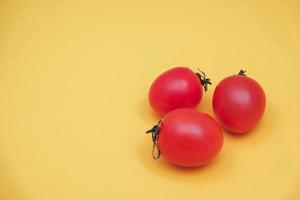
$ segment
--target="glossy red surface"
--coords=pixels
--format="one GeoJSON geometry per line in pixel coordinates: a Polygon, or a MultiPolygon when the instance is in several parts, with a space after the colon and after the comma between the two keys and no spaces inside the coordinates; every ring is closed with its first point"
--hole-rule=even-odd
{"type": "Polygon", "coordinates": [[[261,86],[254,80],[246,76],[236,75],[225,78],[221,81],[217,86],[214,92],[213,99],[212,103],[214,112],[217,118],[221,123],[223,127],[231,132],[240,134],[248,132],[255,127],[262,117],[265,109],[266,104],[266,100],[264,92],[261,86]]]}
{"type": "Polygon", "coordinates": [[[221,149],[223,142],[223,136],[222,129],[212,117],[206,114],[193,109],[183,108],[172,111],[165,116],[162,120],[160,133],[159,134],[158,143],[161,154],[167,161],[176,165],[186,167],[195,167],[207,164],[215,158],[221,149]]]}
{"type": "Polygon", "coordinates": [[[149,102],[153,109],[157,112],[163,115],[174,109],[186,107],[193,108],[197,106],[201,99],[203,94],[203,89],[201,83],[199,79],[193,71],[186,67],[175,67],[163,73],[159,76],[156,79],[152,84],[149,93],[149,102]]]}

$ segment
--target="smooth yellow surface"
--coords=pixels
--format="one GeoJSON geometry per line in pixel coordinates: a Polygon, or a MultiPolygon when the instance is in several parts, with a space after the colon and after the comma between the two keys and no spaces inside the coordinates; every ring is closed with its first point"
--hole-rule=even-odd
{"type": "Polygon", "coordinates": [[[1,0],[0,6],[0,200],[92,200],[96,199],[163,200],[227,199],[232,200],[296,200],[300,199],[300,124],[299,120],[300,104],[300,1],[251,1],[182,1],[97,1],[81,0],[59,1],[17,1],[1,0]],[[210,165],[202,168],[189,170],[172,167],[162,159],[154,161],[151,156],[151,138],[143,133],[160,119],[151,111],[147,101],[148,87],[157,75],[170,67],[179,65],[189,66],[193,69],[200,68],[206,72],[214,83],[206,94],[199,107],[203,111],[212,113],[211,100],[214,87],[223,77],[236,73],[242,68],[247,70],[248,75],[259,81],[264,88],[267,96],[267,107],[265,115],[258,127],[250,134],[240,137],[233,136],[226,133],[224,147],[219,157],[210,165]]]}

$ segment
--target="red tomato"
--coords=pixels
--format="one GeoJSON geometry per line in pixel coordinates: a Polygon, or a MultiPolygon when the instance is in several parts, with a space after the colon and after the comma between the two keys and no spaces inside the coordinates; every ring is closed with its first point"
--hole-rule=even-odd
{"type": "Polygon", "coordinates": [[[240,134],[245,133],[249,131],[255,127],[262,117],[265,109],[266,101],[265,94],[261,86],[254,80],[250,78],[245,75],[245,71],[241,70],[239,74],[237,75],[230,76],[222,80],[216,87],[213,97],[213,109],[215,114],[217,118],[221,123],[223,127],[231,132],[240,134]]]}
{"type": "Polygon", "coordinates": [[[183,108],[170,111],[159,123],[146,133],[152,133],[153,144],[154,144],[153,148],[158,148],[158,155],[153,154],[154,158],[158,158],[160,154],[169,162],[178,166],[187,167],[195,167],[207,164],[215,158],[221,149],[223,142],[223,136],[222,129],[214,119],[206,113],[202,113],[194,109],[188,108],[183,108]]]}
{"type": "Polygon", "coordinates": [[[193,108],[197,106],[201,99],[203,94],[202,86],[206,90],[208,84],[211,84],[209,78],[208,80],[203,72],[195,73],[187,67],[175,67],[163,73],[159,76],[156,79],[152,84],[149,93],[149,100],[150,104],[154,110],[163,115],[174,109],[185,107],[193,108]]]}

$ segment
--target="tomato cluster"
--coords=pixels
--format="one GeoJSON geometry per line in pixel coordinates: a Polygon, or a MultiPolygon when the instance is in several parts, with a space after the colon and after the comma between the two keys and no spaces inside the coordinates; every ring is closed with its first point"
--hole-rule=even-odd
{"type": "Polygon", "coordinates": [[[187,167],[195,167],[207,164],[215,158],[219,153],[223,144],[223,134],[222,127],[232,133],[241,134],[249,132],[255,127],[262,117],[266,106],[266,98],[262,87],[254,80],[245,75],[245,71],[241,70],[237,75],[233,75],[225,78],[216,86],[213,96],[212,103],[214,114],[218,121],[206,113],[200,112],[196,108],[202,98],[204,92],[211,83],[204,73],[200,71],[195,73],[187,67],[175,67],[163,73],[156,78],[152,84],[149,91],[149,102],[152,108],[163,117],[152,129],[146,132],[152,134],[153,148],[152,154],[154,159],[158,159],[162,155],[167,161],[178,166],[187,167]]]}

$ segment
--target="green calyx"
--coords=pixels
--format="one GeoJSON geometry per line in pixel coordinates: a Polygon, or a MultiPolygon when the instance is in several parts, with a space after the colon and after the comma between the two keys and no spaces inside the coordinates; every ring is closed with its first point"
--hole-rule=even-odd
{"type": "Polygon", "coordinates": [[[197,71],[196,74],[200,80],[201,84],[203,87],[205,92],[206,92],[208,88],[209,87],[207,86],[212,84],[210,78],[207,78],[205,73],[202,71],[198,69],[198,73],[197,71]]]}
{"type": "Polygon", "coordinates": [[[155,160],[159,158],[160,156],[160,151],[158,147],[158,138],[161,126],[161,122],[160,120],[157,124],[150,129],[146,131],[146,135],[147,134],[151,133],[152,135],[152,140],[153,144],[152,151],[152,156],[155,160]],[[157,154],[156,152],[157,150],[157,154]]]}
{"type": "Polygon", "coordinates": [[[246,70],[240,70],[238,74],[236,75],[245,76],[246,76],[245,72],[246,74],[246,70]]]}

